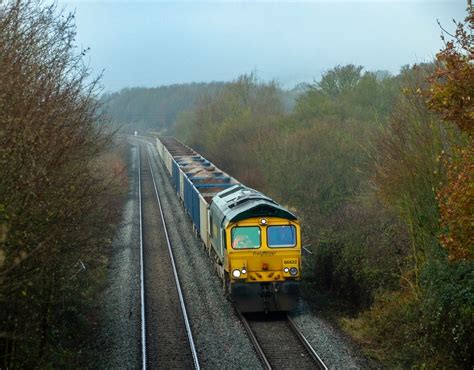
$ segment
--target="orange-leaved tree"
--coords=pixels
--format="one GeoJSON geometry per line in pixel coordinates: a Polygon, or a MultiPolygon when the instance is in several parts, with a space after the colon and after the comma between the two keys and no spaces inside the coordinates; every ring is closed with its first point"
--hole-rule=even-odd
{"type": "Polygon", "coordinates": [[[430,79],[431,86],[427,93],[427,103],[430,108],[440,114],[446,121],[456,125],[465,136],[465,142],[461,145],[456,147],[445,159],[448,163],[448,180],[446,186],[442,187],[438,193],[442,231],[440,241],[448,251],[450,260],[469,260],[474,258],[474,126],[474,63],[474,37],[472,33],[474,24],[474,10],[469,6],[468,15],[464,23],[458,23],[455,34],[448,40],[443,36],[444,48],[436,55],[436,68],[430,79]]]}

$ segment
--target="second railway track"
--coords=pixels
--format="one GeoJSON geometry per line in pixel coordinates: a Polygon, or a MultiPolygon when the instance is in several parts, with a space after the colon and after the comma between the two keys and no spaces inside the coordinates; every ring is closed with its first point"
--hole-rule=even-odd
{"type": "Polygon", "coordinates": [[[142,344],[143,368],[162,368],[199,369],[199,363],[186,310],[184,299],[179,283],[179,279],[172,252],[158,191],[148,153],[146,149],[140,146],[139,163],[140,201],[142,233],[142,306],[142,344]]]}
{"type": "Polygon", "coordinates": [[[290,318],[284,314],[274,314],[270,315],[260,314],[248,314],[244,315],[238,311],[237,312],[264,365],[268,369],[313,369],[318,368],[323,369],[327,369],[327,367],[290,318]]]}

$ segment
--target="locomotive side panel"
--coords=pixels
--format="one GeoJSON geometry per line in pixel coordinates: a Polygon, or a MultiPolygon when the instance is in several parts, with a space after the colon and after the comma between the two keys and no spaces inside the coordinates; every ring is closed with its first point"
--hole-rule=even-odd
{"type": "Polygon", "coordinates": [[[225,238],[223,235],[221,226],[219,222],[219,216],[216,212],[216,209],[211,205],[209,208],[209,214],[210,244],[215,253],[222,262],[224,258],[224,250],[223,245],[225,238]]]}

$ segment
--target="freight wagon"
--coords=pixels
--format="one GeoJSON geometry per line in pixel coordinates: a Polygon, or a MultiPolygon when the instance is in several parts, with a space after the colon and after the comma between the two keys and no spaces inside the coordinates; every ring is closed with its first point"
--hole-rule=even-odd
{"type": "Polygon", "coordinates": [[[204,158],[192,149],[172,137],[161,137],[156,140],[157,150],[167,170],[174,188],[192,222],[195,231],[201,239],[218,275],[222,281],[224,291],[241,312],[278,311],[288,311],[294,308],[298,297],[301,272],[301,238],[300,225],[295,215],[264,194],[245,186],[204,158]]]}

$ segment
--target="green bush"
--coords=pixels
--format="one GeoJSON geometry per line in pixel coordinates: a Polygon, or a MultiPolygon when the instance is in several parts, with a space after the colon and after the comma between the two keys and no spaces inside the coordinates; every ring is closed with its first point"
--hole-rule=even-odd
{"type": "Polygon", "coordinates": [[[319,240],[315,249],[315,280],[320,281],[319,288],[333,293],[349,301],[356,309],[368,306],[372,303],[377,292],[386,289],[395,289],[399,283],[400,268],[406,263],[407,249],[407,233],[397,219],[378,204],[366,201],[349,204],[335,212],[328,222],[328,230],[322,238],[320,234],[315,240],[319,240]]]}
{"type": "Polygon", "coordinates": [[[472,333],[474,329],[474,265],[470,262],[451,264],[445,261],[427,263],[421,273],[421,290],[403,289],[377,295],[372,306],[355,319],[343,319],[343,325],[366,349],[367,354],[391,367],[411,367],[415,366],[433,368],[471,368],[474,364],[472,350],[474,346],[472,333]]]}
{"type": "Polygon", "coordinates": [[[434,351],[439,351],[443,353],[454,362],[467,368],[471,368],[474,364],[474,354],[472,350],[474,346],[474,262],[449,263],[444,261],[438,261],[427,264],[421,275],[421,283],[423,291],[422,309],[423,313],[423,320],[426,332],[429,333],[429,344],[434,351]]]}

